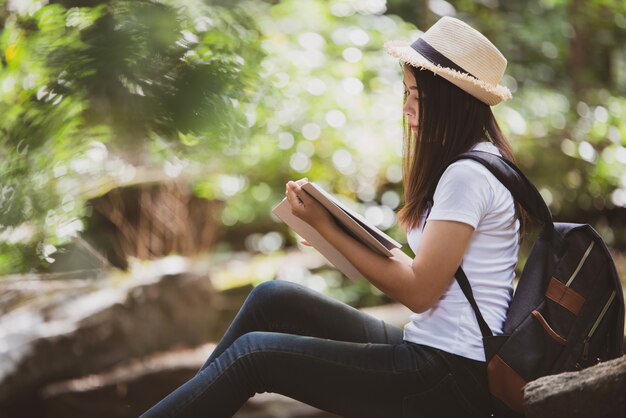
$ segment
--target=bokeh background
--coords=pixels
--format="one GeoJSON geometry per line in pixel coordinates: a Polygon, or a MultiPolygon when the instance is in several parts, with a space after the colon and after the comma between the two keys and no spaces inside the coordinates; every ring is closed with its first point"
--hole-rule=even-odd
{"type": "MultiPolygon", "coordinates": [[[[623,281],[626,274],[626,3],[620,0],[326,0],[239,1],[235,0],[59,0],[0,0],[0,306],[0,416],[86,416],[136,416],[194,373],[254,285],[275,278],[296,281],[359,308],[391,307],[394,302],[368,283],[347,281],[270,212],[283,199],[285,182],[305,177],[319,183],[401,243],[407,243],[393,212],[401,205],[402,97],[401,67],[381,50],[384,40],[414,39],[443,15],[456,16],[487,35],[509,60],[503,83],[513,92],[513,99],[495,106],[493,111],[511,142],[520,166],[537,186],[557,221],[592,224],[609,246],[623,281]]],[[[250,402],[250,416],[318,416],[313,409],[290,412],[286,403],[280,413],[250,402]]],[[[521,250],[518,275],[528,252],[527,245],[521,250]]],[[[394,318],[400,324],[409,317],[400,309],[394,318]]],[[[268,397],[267,405],[285,401],[268,397]]]]}

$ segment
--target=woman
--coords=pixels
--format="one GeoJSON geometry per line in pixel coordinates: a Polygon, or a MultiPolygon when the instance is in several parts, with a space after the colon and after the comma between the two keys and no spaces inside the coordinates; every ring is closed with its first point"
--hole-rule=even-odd
{"type": "Polygon", "coordinates": [[[509,90],[499,84],[506,67],[506,59],[483,35],[455,18],[443,17],[413,44],[389,41],[384,50],[401,61],[405,88],[404,121],[413,131],[406,133],[404,204],[398,214],[416,258],[412,259],[396,248],[391,258],[379,256],[340,229],[325,209],[299,188],[305,179],[287,184],[286,194],[294,214],[313,226],[351,261],[374,286],[415,312],[402,330],[300,285],[280,280],[263,283],[252,291],[224,336],[198,374],[145,413],[143,417],[231,417],[254,393],[277,392],[344,417],[448,417],[489,415],[489,399],[481,334],[474,314],[453,277],[460,263],[470,280],[477,303],[494,334],[500,334],[513,289],[512,284],[519,246],[520,217],[510,193],[479,163],[464,159],[447,166],[451,158],[472,148],[514,159],[489,107],[511,97],[509,90]],[[433,204],[429,205],[429,192],[434,189],[433,204]],[[435,185],[436,174],[446,169],[435,185]]]}

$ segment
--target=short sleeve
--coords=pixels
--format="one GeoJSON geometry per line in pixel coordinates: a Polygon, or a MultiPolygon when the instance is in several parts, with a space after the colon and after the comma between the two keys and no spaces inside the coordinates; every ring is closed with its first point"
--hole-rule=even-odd
{"type": "Polygon", "coordinates": [[[436,187],[433,199],[433,206],[427,220],[448,220],[462,222],[470,225],[475,229],[491,205],[495,195],[486,175],[491,173],[483,172],[484,167],[479,163],[468,160],[462,160],[452,164],[445,170],[436,187]]]}

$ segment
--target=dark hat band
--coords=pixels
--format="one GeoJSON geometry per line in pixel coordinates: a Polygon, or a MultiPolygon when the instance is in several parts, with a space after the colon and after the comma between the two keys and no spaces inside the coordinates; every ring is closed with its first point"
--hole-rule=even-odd
{"type": "Polygon", "coordinates": [[[439,52],[433,47],[421,38],[419,38],[410,46],[415,50],[435,65],[439,65],[450,68],[457,71],[471,76],[477,79],[474,75],[459,66],[439,52]]]}

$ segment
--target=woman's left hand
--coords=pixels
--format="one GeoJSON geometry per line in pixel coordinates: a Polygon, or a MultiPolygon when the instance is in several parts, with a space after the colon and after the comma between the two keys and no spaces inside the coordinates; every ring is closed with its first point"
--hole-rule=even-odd
{"type": "Polygon", "coordinates": [[[286,185],[286,193],[287,199],[291,207],[292,214],[303,220],[317,230],[326,225],[335,222],[330,212],[322,205],[301,188],[301,185],[309,181],[305,178],[295,181],[289,181],[286,185]]]}

